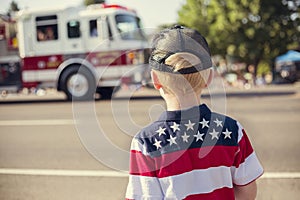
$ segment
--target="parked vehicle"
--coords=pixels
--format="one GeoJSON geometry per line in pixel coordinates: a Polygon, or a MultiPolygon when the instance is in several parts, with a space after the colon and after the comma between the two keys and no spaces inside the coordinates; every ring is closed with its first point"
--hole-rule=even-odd
{"type": "Polygon", "coordinates": [[[300,79],[300,52],[292,50],[289,50],[288,52],[282,55],[278,56],[275,60],[275,73],[274,78],[275,76],[275,82],[281,83],[284,82],[293,83],[300,79]]]}
{"type": "Polygon", "coordinates": [[[4,74],[0,80],[0,90],[8,90],[11,92],[16,92],[23,88],[55,88],[59,91],[63,91],[69,100],[89,100],[94,98],[94,94],[98,93],[104,98],[110,98],[113,92],[114,88],[119,87],[123,79],[128,83],[138,83],[142,81],[142,75],[145,70],[148,55],[147,51],[148,43],[141,28],[140,19],[136,12],[125,7],[117,5],[98,4],[86,7],[39,10],[22,10],[17,15],[16,22],[19,53],[19,61],[14,61],[3,56],[0,57],[1,71],[3,71],[11,65],[17,66],[16,75],[16,79],[13,85],[9,76],[4,74]]]}

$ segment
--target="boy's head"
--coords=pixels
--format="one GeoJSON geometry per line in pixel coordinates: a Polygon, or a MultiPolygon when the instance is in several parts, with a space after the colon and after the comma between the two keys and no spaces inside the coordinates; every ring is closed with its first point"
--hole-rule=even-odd
{"type": "Polygon", "coordinates": [[[157,89],[161,87],[166,91],[170,93],[181,94],[186,94],[192,92],[199,93],[206,85],[210,76],[210,69],[212,64],[209,47],[204,37],[198,32],[192,29],[180,26],[176,26],[172,28],[164,30],[155,35],[152,40],[152,50],[149,62],[152,69],[152,76],[154,84],[157,89]]]}

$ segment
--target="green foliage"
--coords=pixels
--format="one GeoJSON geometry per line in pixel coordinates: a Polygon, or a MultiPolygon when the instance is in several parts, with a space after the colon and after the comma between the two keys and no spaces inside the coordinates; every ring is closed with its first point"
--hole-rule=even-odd
{"type": "Polygon", "coordinates": [[[271,71],[270,65],[266,62],[264,61],[262,61],[258,64],[257,69],[257,75],[262,75],[260,76],[265,75],[267,74],[267,73],[271,71]]]}
{"type": "Polygon", "coordinates": [[[293,47],[295,48],[299,46],[300,36],[300,17],[299,0],[290,1],[288,5],[288,0],[279,1],[259,0],[254,0],[250,1],[246,0],[186,0],[186,4],[181,9],[178,13],[179,17],[179,23],[198,30],[206,37],[211,48],[213,54],[218,54],[224,57],[227,55],[237,58],[248,64],[254,64],[256,67],[261,60],[270,64],[276,56],[284,52],[289,48],[293,47]]]}
{"type": "Polygon", "coordinates": [[[84,5],[87,6],[92,4],[96,4],[105,3],[105,0],[84,0],[84,5]]]}

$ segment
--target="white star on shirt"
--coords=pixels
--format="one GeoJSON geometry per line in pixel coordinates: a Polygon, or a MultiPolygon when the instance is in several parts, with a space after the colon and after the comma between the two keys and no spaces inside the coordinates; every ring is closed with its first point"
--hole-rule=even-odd
{"type": "Polygon", "coordinates": [[[192,129],[190,130],[194,130],[194,127],[192,127],[196,124],[194,123],[193,123],[189,120],[188,124],[184,124],[187,128],[187,130],[192,129]]]}
{"type": "Polygon", "coordinates": [[[231,139],[231,133],[233,132],[228,131],[227,127],[225,132],[221,132],[225,135],[224,138],[224,139],[228,138],[231,139]]]}
{"type": "Polygon", "coordinates": [[[222,121],[219,121],[217,117],[215,121],[214,121],[216,124],[218,128],[219,126],[222,127],[223,125],[222,126],[222,121]]]}
{"type": "Polygon", "coordinates": [[[171,144],[169,145],[176,144],[177,144],[176,139],[178,137],[172,137],[172,135],[170,135],[170,139],[167,139],[167,141],[171,144]]]}
{"type": "Polygon", "coordinates": [[[166,135],[165,130],[166,128],[159,127],[159,129],[155,132],[159,133],[159,136],[164,135],[166,135]]]}
{"type": "Polygon", "coordinates": [[[183,136],[181,136],[183,140],[183,141],[188,143],[188,139],[190,136],[186,134],[186,133],[185,131],[183,136]]]}
{"type": "Polygon", "coordinates": [[[172,126],[170,126],[173,130],[174,133],[176,130],[180,131],[179,124],[178,125],[175,121],[172,126]]]}
{"type": "Polygon", "coordinates": [[[203,141],[203,136],[204,136],[203,132],[202,134],[198,131],[197,135],[194,135],[195,139],[196,137],[196,142],[199,140],[203,141]]]}
{"type": "Polygon", "coordinates": [[[209,124],[208,126],[209,121],[206,121],[204,117],[201,122],[198,123],[202,124],[202,129],[205,127],[209,128],[209,124]]]}
{"type": "Polygon", "coordinates": [[[214,129],[213,130],[213,131],[209,133],[212,137],[211,139],[213,140],[214,138],[219,139],[218,134],[220,133],[218,132],[214,129]]]}
{"type": "Polygon", "coordinates": [[[155,142],[154,144],[156,147],[158,151],[159,148],[163,148],[162,147],[160,143],[163,141],[160,141],[155,138],[155,142]]]}

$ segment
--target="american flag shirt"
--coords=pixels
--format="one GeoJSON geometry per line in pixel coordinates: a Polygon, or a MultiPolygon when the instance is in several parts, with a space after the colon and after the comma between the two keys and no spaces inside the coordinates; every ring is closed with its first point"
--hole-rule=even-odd
{"type": "Polygon", "coordinates": [[[200,105],[183,111],[167,111],[162,114],[159,119],[143,129],[133,138],[130,153],[130,164],[129,181],[126,193],[126,199],[145,200],[194,200],[198,199],[205,200],[231,200],[235,199],[233,185],[246,185],[252,182],[262,175],[263,169],[241,124],[235,120],[227,116],[213,112],[204,104],[200,105]]]}

